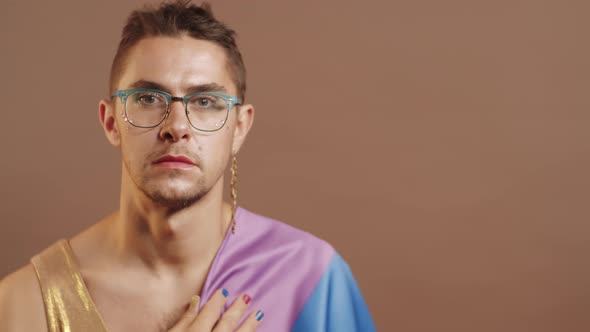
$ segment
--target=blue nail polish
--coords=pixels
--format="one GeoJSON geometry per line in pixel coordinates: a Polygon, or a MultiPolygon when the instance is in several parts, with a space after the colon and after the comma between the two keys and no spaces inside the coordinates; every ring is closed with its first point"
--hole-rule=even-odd
{"type": "Polygon", "coordinates": [[[223,296],[227,298],[229,293],[226,289],[222,289],[222,292],[223,296]]]}
{"type": "Polygon", "coordinates": [[[259,309],[255,317],[257,321],[259,321],[264,317],[264,313],[260,310],[259,309]]]}

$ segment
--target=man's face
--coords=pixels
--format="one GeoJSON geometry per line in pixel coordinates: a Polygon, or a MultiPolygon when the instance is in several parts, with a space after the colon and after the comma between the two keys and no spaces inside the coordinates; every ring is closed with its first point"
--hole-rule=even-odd
{"type": "MultiPolygon", "coordinates": [[[[249,123],[245,126],[239,120],[243,118],[236,107],[230,109],[227,122],[222,129],[214,132],[203,132],[193,128],[188,120],[182,102],[176,101],[171,103],[168,117],[156,128],[138,128],[125,121],[121,100],[117,97],[106,109],[110,107],[114,121],[114,134],[108,132],[108,110],[104,112],[107,116],[101,115],[107,135],[113,144],[121,146],[124,167],[122,176],[128,176],[136,187],[153,200],[170,207],[181,207],[196,201],[208,192],[220,179],[231,155],[238,150],[244,135],[243,128],[249,129],[249,123]],[[185,157],[195,164],[174,162],[157,162],[164,156],[185,157]]],[[[150,88],[164,91],[176,96],[183,96],[206,85],[213,87],[215,91],[235,96],[237,92],[228,70],[226,54],[221,47],[211,42],[183,36],[181,37],[156,37],[143,39],[129,51],[125,67],[117,86],[118,90],[137,88],[150,88]]]]}

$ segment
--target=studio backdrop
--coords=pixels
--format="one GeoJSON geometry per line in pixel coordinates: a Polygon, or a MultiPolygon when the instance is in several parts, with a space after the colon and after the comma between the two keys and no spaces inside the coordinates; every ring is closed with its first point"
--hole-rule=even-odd
{"type": "MultiPolygon", "coordinates": [[[[255,124],[239,156],[239,204],[254,212],[264,214],[310,232],[330,242],[349,263],[368,304],[379,331],[578,332],[590,331],[590,263],[590,176],[590,45],[588,41],[590,2],[554,0],[448,1],[336,1],[212,0],[215,15],[237,30],[248,73],[247,100],[256,106],[255,124]]],[[[0,277],[26,264],[31,256],[61,238],[71,237],[117,208],[121,166],[119,152],[109,145],[98,122],[97,102],[108,95],[108,72],[126,16],[144,2],[127,0],[83,1],[28,1],[2,0],[0,7],[0,175],[0,277]]]]}

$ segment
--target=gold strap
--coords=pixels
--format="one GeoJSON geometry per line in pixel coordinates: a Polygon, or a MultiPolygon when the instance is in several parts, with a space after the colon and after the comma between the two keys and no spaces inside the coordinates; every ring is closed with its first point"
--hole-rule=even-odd
{"type": "Polygon", "coordinates": [[[75,258],[67,240],[60,240],[31,259],[40,285],[44,302],[48,328],[49,332],[81,331],[92,332],[107,332],[105,325],[94,304],[85,285],[75,258]]]}

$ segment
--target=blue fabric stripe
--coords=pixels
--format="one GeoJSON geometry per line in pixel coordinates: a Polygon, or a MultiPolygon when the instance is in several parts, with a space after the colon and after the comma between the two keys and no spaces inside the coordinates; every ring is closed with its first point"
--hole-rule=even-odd
{"type": "Polygon", "coordinates": [[[326,332],[330,331],[347,332],[359,331],[366,332],[376,331],[375,327],[365,302],[349,267],[339,254],[335,253],[329,266],[300,313],[292,328],[291,332],[326,332]]]}

